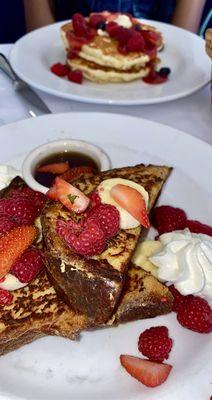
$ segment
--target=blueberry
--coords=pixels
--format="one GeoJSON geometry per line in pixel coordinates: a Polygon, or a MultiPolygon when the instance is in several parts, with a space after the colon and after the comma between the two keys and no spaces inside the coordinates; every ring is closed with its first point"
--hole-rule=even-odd
{"type": "Polygon", "coordinates": [[[106,23],[103,21],[99,22],[97,25],[97,29],[100,29],[104,31],[106,28],[106,23]]]}
{"type": "Polygon", "coordinates": [[[135,23],[134,28],[136,31],[141,31],[141,26],[137,24],[136,25],[135,23]]]}
{"type": "Polygon", "coordinates": [[[159,74],[162,76],[163,76],[167,77],[171,72],[171,69],[168,67],[163,67],[159,70],[159,74]]]}

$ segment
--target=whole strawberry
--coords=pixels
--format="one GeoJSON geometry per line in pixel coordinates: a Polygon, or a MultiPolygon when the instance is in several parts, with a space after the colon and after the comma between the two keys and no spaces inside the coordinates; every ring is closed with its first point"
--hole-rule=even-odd
{"type": "Polygon", "coordinates": [[[23,197],[19,197],[15,198],[12,198],[0,199],[0,213],[2,213],[8,216],[8,217],[12,217],[19,225],[28,225],[32,224],[37,216],[37,211],[33,202],[27,198],[23,197]]]}
{"type": "Polygon", "coordinates": [[[193,331],[201,333],[208,333],[212,332],[212,310],[207,301],[197,296],[194,296],[187,299],[186,303],[180,305],[177,314],[177,318],[179,323],[184,327],[193,331]]]}
{"type": "Polygon", "coordinates": [[[158,230],[159,234],[170,232],[177,230],[181,230],[185,228],[186,224],[186,220],[187,218],[185,213],[182,209],[173,207],[171,206],[160,206],[153,209],[151,217],[152,223],[153,226],[158,230]]]}
{"type": "Polygon", "coordinates": [[[42,254],[38,249],[31,247],[26,250],[21,256],[13,265],[10,271],[10,273],[14,275],[18,278],[20,282],[24,283],[28,283],[34,279],[42,269],[43,269],[44,265],[42,254]]]}
{"type": "Polygon", "coordinates": [[[163,326],[159,326],[155,327],[151,327],[140,334],[138,342],[138,349],[141,353],[152,361],[156,361],[161,362],[169,357],[169,353],[171,350],[173,343],[172,339],[169,336],[167,327],[163,326]]]}

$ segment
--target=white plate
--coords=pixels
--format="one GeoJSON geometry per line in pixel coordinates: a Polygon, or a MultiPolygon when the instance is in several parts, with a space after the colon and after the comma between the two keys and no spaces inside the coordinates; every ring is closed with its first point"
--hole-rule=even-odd
{"type": "Polygon", "coordinates": [[[153,21],[147,21],[155,26],[163,33],[165,40],[165,48],[159,55],[162,61],[161,65],[170,67],[172,71],[169,82],[158,85],[150,85],[138,80],[130,83],[102,85],[90,82],[85,80],[83,84],[79,85],[53,75],[50,71],[50,66],[58,61],[65,63],[65,54],[63,45],[60,37],[59,30],[61,23],[54,24],[37,30],[21,38],[14,46],[10,55],[10,60],[14,69],[19,76],[31,85],[38,89],[54,95],[74,100],[85,102],[103,104],[125,105],[159,103],[176,99],[186,96],[196,91],[205,85],[210,79],[210,60],[205,51],[205,42],[200,37],[182,29],[166,24],[153,21]]]}
{"type": "MultiPolygon", "coordinates": [[[[166,316],[126,324],[115,328],[83,333],[80,341],[72,342],[63,338],[47,337],[0,358],[0,399],[16,399],[65,400],[69,399],[104,400],[186,400],[209,400],[211,393],[211,363],[212,345],[211,336],[192,332],[181,327],[176,321],[176,315],[172,313],[166,316]],[[120,366],[119,356],[122,352],[138,356],[137,341],[140,332],[148,327],[162,324],[168,326],[174,345],[168,362],[173,365],[173,370],[167,381],[160,388],[148,389],[129,376],[120,366]]],[[[141,162],[173,165],[174,170],[165,187],[160,198],[160,203],[174,204],[185,209],[191,218],[195,218],[212,225],[211,203],[212,191],[212,149],[208,144],[169,127],[141,119],[112,114],[84,113],[45,116],[16,123],[0,128],[0,140],[5,145],[0,147],[0,161],[20,168],[24,155],[35,146],[50,140],[62,138],[74,138],[88,140],[102,147],[110,156],[114,167],[119,166],[133,165],[141,162]]]]}

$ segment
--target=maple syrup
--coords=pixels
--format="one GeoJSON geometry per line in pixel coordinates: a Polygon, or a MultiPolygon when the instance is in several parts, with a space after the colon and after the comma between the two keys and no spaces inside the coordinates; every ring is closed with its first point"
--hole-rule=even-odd
{"type": "Polygon", "coordinates": [[[38,171],[38,168],[42,166],[51,164],[56,163],[66,162],[68,163],[70,168],[78,167],[83,166],[88,166],[94,169],[94,171],[99,171],[99,168],[96,162],[89,156],[85,154],[78,152],[59,152],[61,153],[57,153],[51,154],[51,155],[44,158],[36,167],[34,176],[36,181],[42,185],[48,187],[52,185],[54,180],[56,176],[55,174],[48,172],[42,172],[38,171]]]}

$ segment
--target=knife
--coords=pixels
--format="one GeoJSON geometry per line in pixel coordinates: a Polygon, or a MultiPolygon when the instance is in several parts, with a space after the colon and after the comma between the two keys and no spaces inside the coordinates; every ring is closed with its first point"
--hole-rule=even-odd
{"type": "MultiPolygon", "coordinates": [[[[51,113],[51,111],[43,101],[31,87],[17,76],[17,75],[10,64],[10,63],[4,54],[0,53],[0,69],[7,74],[7,75],[13,82],[13,86],[16,91],[29,103],[42,113],[51,113]]],[[[29,110],[30,115],[34,117],[36,116],[37,112],[38,111],[33,110],[29,110]]]]}

